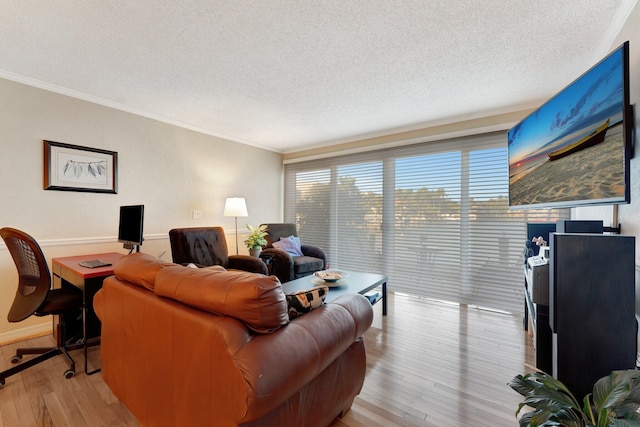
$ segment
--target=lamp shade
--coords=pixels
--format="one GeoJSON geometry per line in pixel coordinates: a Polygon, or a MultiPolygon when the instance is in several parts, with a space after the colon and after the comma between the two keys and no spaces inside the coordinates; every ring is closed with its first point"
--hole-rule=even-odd
{"type": "Polygon", "coordinates": [[[223,215],[231,217],[247,217],[248,215],[245,199],[243,198],[233,197],[235,198],[227,198],[225,204],[224,211],[223,215]]]}

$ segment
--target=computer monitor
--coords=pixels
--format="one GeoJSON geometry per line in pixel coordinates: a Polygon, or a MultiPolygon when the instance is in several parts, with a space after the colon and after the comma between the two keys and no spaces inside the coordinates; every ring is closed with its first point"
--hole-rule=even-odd
{"type": "Polygon", "coordinates": [[[144,205],[132,205],[128,206],[121,206],[120,209],[118,236],[118,241],[124,243],[123,247],[132,251],[135,248],[138,253],[140,250],[140,246],[143,242],[144,205]]]}

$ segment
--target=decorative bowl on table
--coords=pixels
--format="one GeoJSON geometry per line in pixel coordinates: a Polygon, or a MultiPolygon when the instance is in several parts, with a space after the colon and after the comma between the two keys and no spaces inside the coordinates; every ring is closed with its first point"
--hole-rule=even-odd
{"type": "Polygon", "coordinates": [[[319,271],[314,273],[314,276],[320,279],[330,283],[334,283],[344,278],[348,277],[347,273],[335,270],[326,270],[324,271],[319,271]]]}

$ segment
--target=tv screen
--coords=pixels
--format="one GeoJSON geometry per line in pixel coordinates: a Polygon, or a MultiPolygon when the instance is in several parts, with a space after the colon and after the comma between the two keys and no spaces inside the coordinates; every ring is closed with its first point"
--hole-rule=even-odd
{"type": "Polygon", "coordinates": [[[628,42],[625,43],[508,131],[509,191],[509,207],[515,208],[570,207],[593,204],[629,203],[629,163],[631,155],[631,133],[632,112],[629,99],[629,75],[628,42]]]}
{"type": "Polygon", "coordinates": [[[142,245],[143,239],[144,206],[145,205],[132,205],[130,206],[121,206],[120,209],[118,236],[118,241],[127,244],[142,245]]]}

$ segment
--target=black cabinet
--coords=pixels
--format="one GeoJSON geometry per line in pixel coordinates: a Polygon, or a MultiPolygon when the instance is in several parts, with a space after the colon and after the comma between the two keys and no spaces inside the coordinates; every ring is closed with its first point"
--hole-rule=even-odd
{"type": "Polygon", "coordinates": [[[552,332],[552,352],[553,376],[563,382],[572,392],[579,401],[592,390],[593,384],[600,378],[609,374],[612,370],[631,369],[635,367],[637,340],[637,326],[635,316],[635,240],[633,236],[586,234],[554,233],[551,238],[550,247],[549,319],[552,332]]]}

